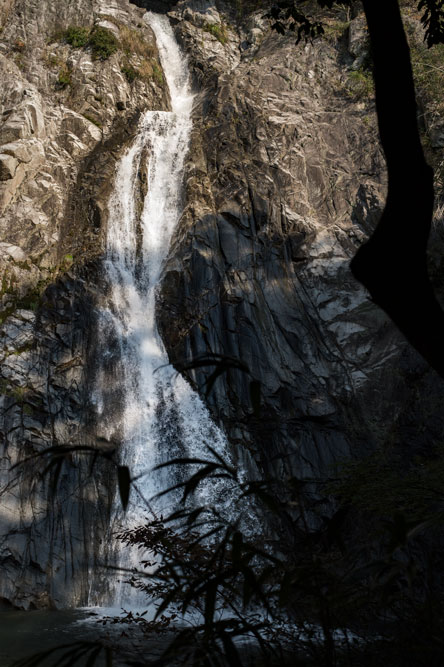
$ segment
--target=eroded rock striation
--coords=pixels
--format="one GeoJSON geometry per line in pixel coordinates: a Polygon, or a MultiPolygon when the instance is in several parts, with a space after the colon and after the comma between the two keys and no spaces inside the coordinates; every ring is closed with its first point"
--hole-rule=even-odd
{"type": "MultiPolygon", "coordinates": [[[[392,443],[401,446],[411,439],[413,421],[421,425],[421,434],[415,436],[415,448],[428,447],[440,438],[442,384],[407,345],[384,314],[371,301],[350,273],[349,262],[357,247],[370,234],[384,202],[386,166],[379,146],[370,77],[361,67],[369,53],[361,15],[345,25],[326,13],[326,39],[296,45],[294,37],[274,34],[259,12],[237,24],[227,8],[220,14],[213,5],[181,1],[171,13],[179,38],[188,52],[199,91],[195,112],[195,123],[186,181],[187,205],[173,243],[159,299],[158,318],[171,358],[179,362],[210,353],[233,356],[249,365],[251,376],[233,370],[218,379],[207,401],[242,456],[247,452],[271,475],[324,475],[333,462],[392,443]],[[248,388],[251,377],[260,381],[262,389],[261,416],[254,416],[248,388]]],[[[188,373],[203,394],[206,380],[213,368],[188,373]]]]}

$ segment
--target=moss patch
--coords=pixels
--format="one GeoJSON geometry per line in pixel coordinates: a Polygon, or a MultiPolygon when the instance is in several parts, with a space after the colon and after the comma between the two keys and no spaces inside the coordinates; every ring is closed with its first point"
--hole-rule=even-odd
{"type": "Polygon", "coordinates": [[[48,42],[61,41],[66,43],[75,48],[91,48],[94,59],[106,60],[119,49],[120,45],[119,41],[111,31],[103,27],[98,26],[94,27],[80,26],[70,26],[63,30],[59,30],[52,35],[48,42]]]}
{"type": "Polygon", "coordinates": [[[129,83],[133,83],[136,79],[140,77],[139,71],[135,69],[132,65],[128,64],[124,64],[121,66],[121,70],[125,77],[129,83]]]}
{"type": "Polygon", "coordinates": [[[153,72],[153,77],[158,85],[163,85],[164,81],[162,70],[159,65],[155,62],[152,64],[153,72]]]}
{"type": "Polygon", "coordinates": [[[65,64],[60,68],[57,80],[57,87],[61,89],[65,89],[72,84],[72,73],[70,68],[65,64]]]}
{"type": "Polygon", "coordinates": [[[88,44],[90,29],[86,27],[70,26],[63,34],[64,41],[75,48],[80,48],[85,46],[88,44]]]}
{"type": "MultiPolygon", "coordinates": [[[[104,27],[70,26],[65,29],[61,29],[54,33],[48,42],[51,43],[55,41],[65,42],[74,48],[90,48],[94,59],[99,60],[105,60],[118,51],[122,53],[121,70],[130,84],[139,79],[146,82],[154,80],[161,87],[164,83],[163,72],[156,58],[157,51],[154,44],[145,38],[141,31],[131,28],[112,17],[102,17],[112,22],[119,28],[120,40],[111,31],[104,27]]],[[[64,62],[59,60],[56,56],[45,57],[48,66],[58,65],[60,69],[57,84],[59,88],[64,89],[71,84],[71,73],[64,62]]],[[[100,127],[99,122],[92,118],[87,118],[90,120],[100,127]]]]}
{"type": "Polygon", "coordinates": [[[121,65],[121,71],[129,83],[131,84],[136,80],[147,82],[154,80],[158,86],[164,86],[164,79],[163,72],[159,64],[154,58],[146,59],[142,59],[135,63],[133,63],[130,59],[126,58],[121,65]]]}
{"type": "Polygon", "coordinates": [[[91,32],[88,41],[88,45],[92,50],[93,58],[102,60],[106,60],[118,50],[119,46],[119,42],[113,33],[109,30],[102,27],[95,27],[91,32]]]}
{"type": "Polygon", "coordinates": [[[209,33],[218,40],[221,44],[225,45],[228,40],[228,36],[227,27],[223,24],[208,24],[208,23],[203,26],[203,30],[209,33]]]}
{"type": "Polygon", "coordinates": [[[361,69],[350,71],[348,75],[348,79],[346,89],[349,96],[356,100],[364,100],[373,97],[374,93],[374,84],[371,71],[361,68],[361,69]]]}

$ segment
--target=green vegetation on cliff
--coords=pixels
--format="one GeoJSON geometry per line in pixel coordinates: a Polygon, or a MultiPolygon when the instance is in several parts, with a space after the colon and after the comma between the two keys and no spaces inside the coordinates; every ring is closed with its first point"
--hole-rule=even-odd
{"type": "Polygon", "coordinates": [[[99,27],[94,27],[89,36],[88,43],[92,50],[93,56],[98,59],[104,60],[108,58],[118,50],[119,46],[119,41],[111,31],[105,28],[98,26],[99,27]]]}
{"type": "MultiPolygon", "coordinates": [[[[51,41],[61,41],[75,48],[90,48],[95,60],[106,60],[117,52],[121,52],[121,71],[130,84],[139,79],[146,82],[154,80],[160,87],[164,84],[162,71],[156,57],[156,50],[153,44],[148,41],[141,32],[122,23],[111,16],[102,17],[115,25],[119,31],[119,40],[111,30],[103,26],[70,26],[64,30],[60,30],[52,36],[51,41]]],[[[61,62],[53,56],[48,64],[61,64],[57,85],[62,89],[71,85],[72,81],[71,72],[65,62],[61,62]]],[[[225,33],[223,31],[217,36],[222,42],[225,33]]]]}
{"type": "Polygon", "coordinates": [[[112,32],[105,27],[97,26],[92,27],[80,26],[70,26],[65,30],[59,32],[52,38],[58,40],[62,40],[74,48],[91,48],[94,58],[104,60],[108,58],[117,51],[120,45],[118,40],[112,32]]]}
{"type": "Polygon", "coordinates": [[[210,23],[212,24],[206,23],[203,28],[204,31],[207,32],[216,38],[221,44],[225,45],[228,40],[227,29],[224,24],[210,23]]]}
{"type": "Polygon", "coordinates": [[[64,40],[70,45],[76,48],[80,48],[86,46],[88,42],[90,30],[85,27],[70,26],[64,33],[63,36],[64,40]]]}
{"type": "Polygon", "coordinates": [[[374,85],[372,76],[370,71],[363,68],[350,71],[348,75],[347,92],[352,98],[361,100],[370,98],[374,92],[374,85]]]}

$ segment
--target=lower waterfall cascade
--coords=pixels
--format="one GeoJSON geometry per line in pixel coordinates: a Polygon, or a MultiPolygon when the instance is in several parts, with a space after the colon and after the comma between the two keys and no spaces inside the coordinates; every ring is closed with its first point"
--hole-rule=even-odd
{"type": "MultiPolygon", "coordinates": [[[[99,316],[99,341],[113,341],[112,351],[105,344],[102,356],[102,368],[111,354],[115,368],[115,382],[120,387],[118,419],[114,419],[112,407],[107,403],[105,374],[99,371],[94,400],[101,429],[111,437],[118,431],[121,444],[121,463],[129,467],[132,478],[140,478],[132,488],[124,522],[126,528],[142,524],[148,512],[146,501],[169,485],[167,476],[158,472],[148,473],[154,466],[178,456],[208,457],[206,444],[228,457],[225,437],[212,420],[201,399],[191,386],[168,365],[168,358],[155,323],[155,300],[163,263],[167,256],[170,240],[181,213],[182,177],[192,124],[191,115],[193,99],[189,81],[186,59],[179,49],[167,17],[148,12],[145,18],[155,33],[165,77],[170,90],[172,111],[146,111],[141,119],[136,139],[117,165],[114,190],[109,201],[109,215],[104,268],[109,291],[107,304],[99,316]],[[147,159],[147,189],[142,212],[138,213],[136,199],[138,172],[147,159]]],[[[136,593],[128,584],[115,586],[113,604],[135,604],[136,593]]],[[[119,566],[126,569],[137,566],[137,556],[129,551],[119,555],[119,566]]],[[[203,488],[200,500],[211,502],[214,488],[203,488]]],[[[116,499],[115,515],[117,525],[122,518],[119,503],[116,499]]],[[[168,508],[155,505],[157,512],[168,508]]],[[[92,592],[91,604],[97,603],[92,592]]]]}

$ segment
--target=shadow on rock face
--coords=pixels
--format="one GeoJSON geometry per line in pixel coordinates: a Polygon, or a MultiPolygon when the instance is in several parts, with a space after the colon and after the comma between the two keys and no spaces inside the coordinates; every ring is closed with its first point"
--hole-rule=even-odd
{"type": "MultiPolygon", "coordinates": [[[[247,450],[260,467],[272,475],[295,474],[304,478],[326,474],[334,463],[347,457],[362,455],[383,444],[396,432],[400,443],[407,432],[403,415],[406,402],[412,404],[416,383],[424,381],[425,366],[408,347],[385,315],[372,304],[350,273],[348,250],[335,235],[328,237],[324,231],[294,227],[285,235],[271,236],[256,228],[253,216],[242,218],[235,210],[218,215],[209,214],[195,221],[191,230],[173,247],[165,271],[157,306],[159,328],[173,364],[210,354],[226,355],[241,360],[261,384],[261,408],[259,416],[252,411],[248,375],[231,368],[216,381],[207,401],[214,418],[223,425],[232,443],[247,450]]],[[[188,379],[204,396],[205,383],[213,368],[197,368],[187,372],[188,379]]],[[[432,420],[427,428],[430,438],[435,431],[432,420]]]]}
{"type": "Polygon", "coordinates": [[[1,468],[0,557],[1,568],[0,597],[22,608],[48,608],[87,604],[92,583],[90,575],[93,567],[101,574],[99,567],[104,558],[103,541],[108,530],[110,510],[115,488],[111,469],[100,458],[92,471],[91,458],[74,454],[64,457],[55,488],[56,466],[49,467],[43,475],[50,460],[46,457],[34,457],[37,453],[49,447],[59,446],[94,445],[96,441],[90,401],[92,386],[95,354],[100,341],[94,340],[94,300],[83,279],[65,276],[45,290],[35,311],[19,310],[8,317],[2,325],[3,339],[11,342],[15,332],[21,337],[29,330],[29,343],[18,348],[18,353],[7,356],[2,365],[2,406],[1,415],[4,438],[0,445],[1,468]],[[30,457],[29,461],[11,470],[11,466],[30,457]]]}

